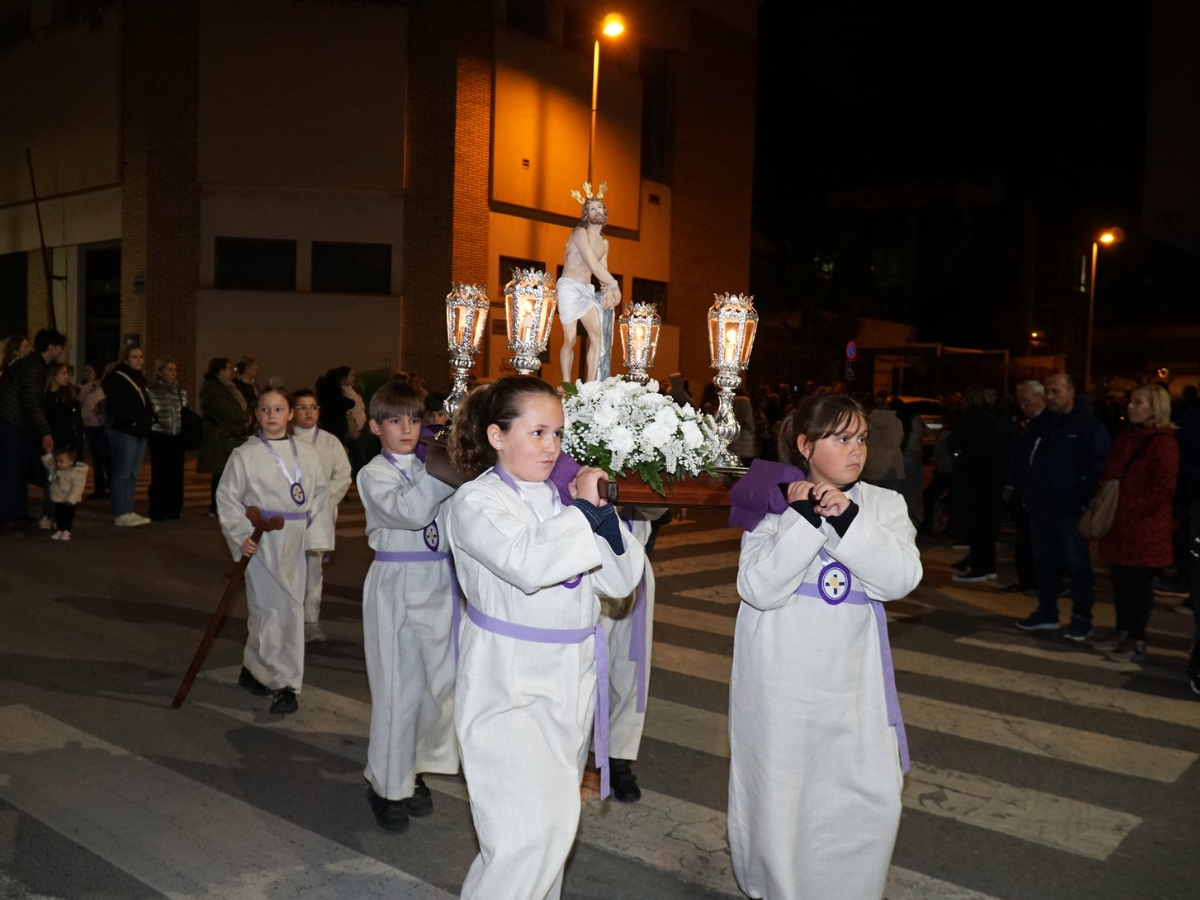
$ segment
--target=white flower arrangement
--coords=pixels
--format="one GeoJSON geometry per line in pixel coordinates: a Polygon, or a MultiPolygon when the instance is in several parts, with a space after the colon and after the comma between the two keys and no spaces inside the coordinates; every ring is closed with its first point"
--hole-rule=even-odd
{"type": "Polygon", "coordinates": [[[660,495],[665,496],[664,482],[705,472],[714,474],[712,466],[722,446],[712,417],[700,413],[689,404],[680,407],[668,396],[658,393],[658,383],[652,380],[643,385],[614,376],[602,382],[580,382],[564,384],[565,430],[561,448],[582,464],[600,468],[613,478],[625,473],[635,474],[660,495]]]}

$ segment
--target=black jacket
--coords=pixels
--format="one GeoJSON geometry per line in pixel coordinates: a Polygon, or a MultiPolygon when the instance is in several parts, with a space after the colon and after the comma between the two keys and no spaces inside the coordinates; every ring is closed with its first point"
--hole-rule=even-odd
{"type": "Polygon", "coordinates": [[[153,408],[146,393],[147,382],[142,373],[122,363],[104,378],[105,408],[110,427],[114,430],[143,439],[149,435],[154,419],[153,408]]]}
{"type": "Polygon", "coordinates": [[[57,450],[68,446],[75,449],[78,455],[82,456],[85,446],[81,407],[73,389],[67,385],[44,395],[45,412],[51,428],[51,433],[57,450]]]}
{"type": "Polygon", "coordinates": [[[42,437],[52,432],[43,407],[43,395],[46,377],[47,365],[41,353],[33,351],[11,362],[0,378],[0,418],[9,424],[33,436],[42,437]]]}

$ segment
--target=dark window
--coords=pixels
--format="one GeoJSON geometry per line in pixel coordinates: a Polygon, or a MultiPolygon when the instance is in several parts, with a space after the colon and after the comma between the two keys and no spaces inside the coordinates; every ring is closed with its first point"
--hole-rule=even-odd
{"type": "Polygon", "coordinates": [[[521,258],[502,256],[499,259],[499,283],[501,287],[501,295],[492,299],[496,302],[503,303],[503,289],[512,279],[512,273],[515,268],[532,269],[547,271],[544,261],[521,258]]]}
{"type": "Polygon", "coordinates": [[[632,281],[632,297],[627,299],[637,303],[653,303],[657,305],[657,313],[663,322],[667,322],[668,282],[658,281],[634,277],[632,281]]]}
{"type": "Polygon", "coordinates": [[[314,242],[312,246],[312,290],[318,292],[364,293],[391,294],[391,244],[381,244],[329,242],[314,242]]]}
{"type": "Polygon", "coordinates": [[[102,369],[107,363],[116,359],[120,350],[121,332],[121,252],[119,247],[102,247],[86,250],[84,254],[85,303],[84,310],[84,352],[86,361],[102,369]]]}
{"type": "Polygon", "coordinates": [[[506,21],[509,27],[532,35],[544,39],[546,32],[547,6],[546,0],[508,0],[507,4],[506,21]]]}
{"type": "Polygon", "coordinates": [[[221,289],[238,289],[294,291],[296,287],[296,262],[297,246],[294,240],[261,239],[217,237],[216,242],[214,287],[221,289]]]}
{"type": "Polygon", "coordinates": [[[27,329],[28,281],[29,254],[23,252],[0,255],[0,341],[13,334],[25,334],[27,329]]]}
{"type": "Polygon", "coordinates": [[[667,52],[641,47],[640,73],[644,81],[642,114],[641,169],[642,178],[669,184],[668,160],[670,155],[670,58],[667,52]]]}

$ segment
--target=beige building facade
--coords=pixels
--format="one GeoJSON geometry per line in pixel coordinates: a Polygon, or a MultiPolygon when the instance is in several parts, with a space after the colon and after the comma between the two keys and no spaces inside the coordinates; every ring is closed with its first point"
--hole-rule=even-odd
{"type": "MultiPolygon", "coordinates": [[[[493,324],[478,372],[493,378],[505,369],[502,292],[511,265],[540,265],[555,274],[579,207],[568,194],[587,177],[593,34],[607,8],[594,3],[517,0],[108,0],[0,0],[0,280],[0,327],[33,331],[47,323],[50,303],[75,365],[114,358],[121,341],[136,335],[152,358],[174,355],[193,385],[210,357],[252,354],[260,360],[260,380],[278,375],[290,388],[307,385],[332,365],[419,371],[434,388],[448,382],[443,299],[454,280],[485,284],[492,301],[493,324]],[[52,272],[49,304],[41,247],[44,238],[52,272]]],[[[626,36],[602,44],[594,174],[609,186],[611,270],[621,278],[625,298],[660,301],[666,325],[656,375],[682,369],[695,385],[709,377],[703,317],[714,292],[745,291],[748,285],[755,84],[755,2],[662,0],[628,5],[626,36]]],[[[548,381],[561,378],[554,361],[542,369],[548,381]]]]}

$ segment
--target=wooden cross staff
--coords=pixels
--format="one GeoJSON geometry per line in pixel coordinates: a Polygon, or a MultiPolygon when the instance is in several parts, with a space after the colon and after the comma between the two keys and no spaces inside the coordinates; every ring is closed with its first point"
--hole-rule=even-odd
{"type": "MultiPolygon", "coordinates": [[[[237,588],[243,579],[245,570],[252,557],[244,554],[238,561],[214,613],[186,674],[172,702],[172,708],[177,708],[181,706],[225,621],[237,588]]],[[[245,514],[250,521],[254,529],[251,539],[257,544],[264,533],[282,529],[285,524],[284,519],[278,516],[264,518],[257,507],[248,507],[245,514]]]]}

